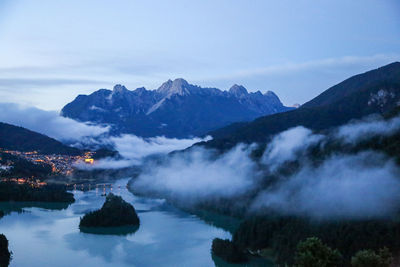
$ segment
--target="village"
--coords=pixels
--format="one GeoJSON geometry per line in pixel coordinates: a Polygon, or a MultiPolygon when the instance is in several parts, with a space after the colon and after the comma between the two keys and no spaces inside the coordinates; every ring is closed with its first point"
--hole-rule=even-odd
{"type": "MultiPolygon", "coordinates": [[[[25,152],[12,150],[4,150],[0,148],[0,152],[7,153],[14,156],[27,160],[35,164],[46,164],[50,166],[52,174],[56,175],[67,176],[72,175],[75,165],[83,162],[83,163],[91,165],[95,163],[93,157],[95,152],[88,151],[81,155],[74,156],[57,154],[45,155],[40,153],[36,151],[25,152]]],[[[2,181],[5,182],[15,182],[19,184],[28,184],[33,187],[43,187],[47,183],[35,177],[10,177],[4,178],[3,176],[2,181]]],[[[0,164],[0,168],[2,171],[6,171],[12,168],[13,162],[7,161],[7,162],[0,164]]],[[[1,162],[1,156],[0,159],[1,162]]]]}

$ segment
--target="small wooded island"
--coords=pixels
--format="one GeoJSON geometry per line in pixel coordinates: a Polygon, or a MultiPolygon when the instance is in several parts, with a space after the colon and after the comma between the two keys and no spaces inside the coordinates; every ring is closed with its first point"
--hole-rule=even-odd
{"type": "Polygon", "coordinates": [[[81,218],[79,226],[82,231],[82,228],[91,227],[109,227],[132,226],[139,226],[140,223],[139,218],[133,206],[125,201],[119,196],[109,193],[106,198],[105,202],[100,210],[93,211],[86,214],[81,218]]]}
{"type": "Polygon", "coordinates": [[[5,235],[1,234],[0,235],[0,265],[1,267],[5,266],[4,267],[8,266],[11,259],[11,253],[8,248],[8,241],[5,235]]]}

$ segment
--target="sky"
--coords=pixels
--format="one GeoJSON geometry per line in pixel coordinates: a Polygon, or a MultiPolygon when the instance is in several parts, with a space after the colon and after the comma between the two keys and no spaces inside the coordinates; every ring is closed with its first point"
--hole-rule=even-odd
{"type": "Polygon", "coordinates": [[[102,88],[112,88],[115,83],[123,84],[132,90],[143,85],[148,89],[155,89],[168,79],[183,78],[194,84],[226,90],[235,83],[243,85],[250,91],[274,91],[286,106],[306,102],[331,86],[353,75],[396,61],[400,61],[400,2],[396,0],[338,0],[334,1],[288,0],[236,1],[228,0],[180,1],[140,1],[130,0],[102,1],[0,0],[0,102],[8,102],[57,111],[80,94],[88,94],[102,88]]]}

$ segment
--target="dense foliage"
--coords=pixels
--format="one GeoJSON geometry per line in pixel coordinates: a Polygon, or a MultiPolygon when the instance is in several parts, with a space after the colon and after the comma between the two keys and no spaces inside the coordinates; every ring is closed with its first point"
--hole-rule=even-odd
{"type": "Polygon", "coordinates": [[[382,248],[384,249],[380,249],[377,253],[375,251],[371,250],[363,250],[358,252],[352,257],[351,261],[351,265],[354,267],[388,267],[392,264],[393,258],[390,252],[387,248],[382,248]]]}
{"type": "Polygon", "coordinates": [[[118,196],[111,193],[107,195],[105,202],[100,210],[93,211],[86,214],[82,217],[80,223],[80,227],[109,227],[126,226],[130,225],[135,226],[139,225],[140,223],[139,219],[133,206],[125,201],[119,196],[118,196]]]}
{"type": "Polygon", "coordinates": [[[295,253],[298,243],[307,238],[312,236],[317,237],[329,246],[340,251],[345,261],[349,263],[352,256],[357,252],[361,250],[368,249],[377,250],[383,247],[387,247],[394,251],[400,250],[400,222],[393,220],[367,220],[359,221],[355,220],[343,221],[327,221],[317,222],[306,219],[291,217],[258,217],[245,220],[234,235],[233,241],[238,247],[255,250],[268,248],[272,250],[278,263],[293,263],[295,253]]]}
{"type": "Polygon", "coordinates": [[[72,193],[66,191],[66,187],[61,185],[48,185],[38,188],[29,186],[28,184],[19,184],[12,182],[0,182],[0,201],[26,201],[49,202],[65,202],[70,203],[74,202],[74,197],[72,193]]]}
{"type": "Polygon", "coordinates": [[[300,242],[297,246],[297,250],[295,256],[295,260],[294,267],[336,267],[342,265],[342,256],[338,250],[334,250],[322,243],[320,239],[314,237],[310,237],[305,240],[300,242]]]}
{"type": "Polygon", "coordinates": [[[31,162],[20,157],[15,156],[8,153],[0,152],[0,164],[5,164],[12,161],[12,167],[6,171],[3,171],[0,173],[2,177],[35,177],[44,179],[48,177],[52,173],[52,169],[50,165],[43,163],[39,163],[35,164],[31,162]]]}
{"type": "Polygon", "coordinates": [[[0,235],[0,266],[2,267],[6,267],[8,266],[11,259],[11,253],[8,248],[8,241],[5,235],[1,234],[0,235]]]}
{"type": "Polygon", "coordinates": [[[237,247],[236,244],[227,239],[225,240],[219,238],[215,238],[212,243],[212,253],[217,256],[228,262],[233,263],[238,263],[245,262],[247,259],[246,254],[237,247]]]}
{"type": "Polygon", "coordinates": [[[95,149],[95,153],[92,158],[96,160],[108,157],[118,157],[119,155],[118,151],[116,151],[110,148],[100,148],[96,150],[95,149]]]}
{"type": "Polygon", "coordinates": [[[0,122],[0,148],[9,150],[28,151],[37,151],[43,154],[54,154],[77,155],[81,153],[79,149],[67,146],[56,140],[47,136],[29,130],[24,128],[0,122]]]}
{"type": "Polygon", "coordinates": [[[0,211],[0,218],[4,217],[5,213],[1,210],[0,211]]]}

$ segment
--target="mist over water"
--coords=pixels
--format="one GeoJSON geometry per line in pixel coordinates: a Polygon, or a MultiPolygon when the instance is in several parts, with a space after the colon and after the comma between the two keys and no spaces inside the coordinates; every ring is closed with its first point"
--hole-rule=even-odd
{"type": "Polygon", "coordinates": [[[399,182],[400,172],[398,166],[387,156],[371,151],[366,151],[355,154],[333,154],[317,164],[309,159],[308,152],[310,148],[322,148],[330,142],[353,146],[372,137],[390,136],[400,131],[400,116],[385,120],[376,114],[360,120],[351,122],[324,134],[316,133],[302,126],[295,127],[273,136],[260,159],[254,159],[251,155],[254,150],[259,148],[257,144],[249,145],[240,144],[221,155],[216,151],[200,147],[193,147],[184,152],[175,153],[167,156],[170,152],[187,148],[198,142],[207,141],[211,137],[179,139],[162,137],[143,138],[130,134],[115,136],[108,136],[109,127],[85,124],[61,117],[57,113],[3,102],[0,106],[0,120],[28,128],[61,140],[72,142],[79,140],[76,146],[86,145],[111,147],[118,151],[120,158],[107,158],[99,160],[92,167],[82,163],[76,167],[86,169],[119,169],[134,166],[142,166],[144,171],[132,182],[135,192],[166,198],[187,206],[223,199],[233,201],[244,195],[251,195],[249,212],[261,212],[272,211],[287,215],[305,216],[322,219],[333,218],[356,218],[389,216],[398,210],[400,201],[399,182]],[[289,175],[282,175],[281,171],[294,161],[299,165],[298,169],[289,175]],[[143,165],[145,159],[153,155],[165,155],[156,161],[149,160],[143,165]],[[40,127],[40,121],[46,121],[46,127],[40,127]]]}
{"type": "Polygon", "coordinates": [[[261,213],[271,211],[284,215],[304,216],[319,219],[355,219],[392,216],[400,207],[400,169],[388,156],[372,151],[366,151],[353,154],[330,154],[320,162],[313,162],[307,155],[307,151],[312,147],[324,148],[327,143],[332,141],[354,145],[368,137],[379,136],[389,136],[400,130],[400,118],[394,118],[386,121],[379,117],[353,122],[333,130],[326,135],[314,133],[310,130],[301,126],[289,129],[273,137],[259,160],[254,160],[250,154],[259,146],[240,144],[219,156],[215,151],[197,147],[188,150],[183,153],[176,153],[164,161],[148,165],[140,175],[132,181],[132,189],[137,192],[162,197],[179,202],[185,205],[193,205],[211,200],[228,199],[233,202],[241,196],[247,194],[252,195],[248,211],[261,213]],[[285,176],[279,172],[291,162],[295,162],[300,165],[295,172],[285,176]]]}
{"type": "Polygon", "coordinates": [[[215,151],[210,150],[198,147],[194,148],[187,152],[174,154],[161,164],[150,164],[146,166],[142,174],[133,182],[132,186],[135,191],[139,191],[143,193],[159,195],[171,199],[180,201],[180,203],[185,205],[194,204],[207,200],[236,197],[254,188],[257,184],[258,175],[256,163],[250,159],[249,154],[253,150],[253,146],[239,145],[223,155],[217,155],[215,151]]]}

